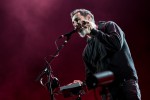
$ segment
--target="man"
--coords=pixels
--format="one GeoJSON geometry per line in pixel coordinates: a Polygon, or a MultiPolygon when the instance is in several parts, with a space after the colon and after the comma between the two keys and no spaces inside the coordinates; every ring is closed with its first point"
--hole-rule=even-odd
{"type": "Polygon", "coordinates": [[[113,72],[115,77],[115,78],[114,82],[109,85],[108,88],[111,94],[111,100],[141,100],[140,89],[139,91],[138,83],[138,79],[136,71],[130,52],[128,45],[126,41],[124,33],[121,29],[115,22],[111,21],[100,21],[97,26],[95,23],[93,14],[89,11],[85,9],[77,9],[72,12],[71,13],[72,22],[74,27],[78,32],[81,37],[87,37],[87,44],[83,52],[83,57],[86,67],[86,77],[87,77],[95,73],[108,70],[113,72]]]}

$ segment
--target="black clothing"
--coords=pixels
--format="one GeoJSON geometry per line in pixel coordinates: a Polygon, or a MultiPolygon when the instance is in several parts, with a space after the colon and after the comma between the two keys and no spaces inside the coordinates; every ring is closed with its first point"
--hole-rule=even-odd
{"type": "MultiPolygon", "coordinates": [[[[87,77],[92,74],[103,71],[108,70],[112,71],[113,72],[115,76],[115,80],[112,86],[112,87],[117,86],[119,86],[119,84],[123,83],[124,80],[128,80],[132,79],[136,82],[138,79],[137,75],[131,55],[128,45],[126,41],[124,32],[121,29],[117,24],[111,21],[105,22],[103,21],[98,23],[98,29],[92,29],[91,32],[92,37],[88,39],[87,44],[83,52],[83,57],[86,67],[86,77],[87,77]]],[[[120,99],[113,99],[116,100],[122,100],[120,99]]],[[[134,99],[137,100],[139,99],[134,99]]],[[[131,100],[130,98],[129,100],[131,100]]]]}
{"type": "Polygon", "coordinates": [[[126,80],[118,85],[115,85],[110,88],[106,87],[103,88],[103,92],[102,90],[101,93],[102,100],[141,100],[141,96],[140,91],[138,84],[135,80],[131,79],[130,80],[126,80]]]}

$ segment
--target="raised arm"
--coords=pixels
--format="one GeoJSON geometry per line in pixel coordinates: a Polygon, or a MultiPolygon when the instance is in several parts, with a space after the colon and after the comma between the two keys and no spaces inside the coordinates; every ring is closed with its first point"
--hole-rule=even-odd
{"type": "Polygon", "coordinates": [[[106,30],[105,34],[104,32],[100,30],[94,29],[91,30],[91,35],[95,37],[106,46],[106,48],[110,50],[111,51],[117,51],[121,49],[123,44],[124,34],[120,27],[115,23],[111,21],[110,21],[106,23],[106,30]]]}

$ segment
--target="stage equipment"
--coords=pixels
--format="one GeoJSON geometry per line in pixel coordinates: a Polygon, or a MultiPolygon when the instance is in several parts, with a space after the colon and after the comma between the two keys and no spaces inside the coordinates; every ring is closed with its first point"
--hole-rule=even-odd
{"type": "Polygon", "coordinates": [[[60,88],[61,93],[63,94],[64,98],[70,97],[77,96],[76,100],[81,100],[81,96],[85,94],[86,94],[87,90],[88,92],[86,85],[87,84],[82,83],[82,84],[78,82],[76,83],[72,83],[68,85],[62,86],[60,88]]]}
{"type": "Polygon", "coordinates": [[[86,84],[89,89],[93,89],[99,86],[105,86],[111,83],[111,81],[112,83],[114,79],[114,75],[112,71],[104,71],[102,72],[101,72],[88,76],[86,80],[86,84]]]}
{"type": "Polygon", "coordinates": [[[37,81],[41,80],[40,81],[40,82],[42,85],[47,87],[50,93],[50,95],[51,99],[49,100],[54,100],[54,94],[53,90],[58,87],[59,87],[59,80],[55,77],[54,76],[52,73],[53,72],[51,66],[51,64],[55,57],[56,58],[59,54],[60,50],[64,47],[71,37],[73,33],[74,33],[78,30],[75,29],[74,30],[70,32],[60,36],[59,38],[55,40],[55,44],[57,49],[55,53],[52,55],[51,54],[51,59],[49,60],[48,61],[46,56],[44,59],[45,59],[45,68],[38,76],[36,80],[37,81]],[[64,38],[65,36],[65,39],[63,43],[58,47],[57,42],[59,40],[62,38],[64,38]]]}

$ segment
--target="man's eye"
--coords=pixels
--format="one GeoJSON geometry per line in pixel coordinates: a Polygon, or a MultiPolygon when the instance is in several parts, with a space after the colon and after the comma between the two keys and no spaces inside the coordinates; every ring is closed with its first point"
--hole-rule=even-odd
{"type": "Polygon", "coordinates": [[[79,18],[75,18],[75,20],[77,23],[80,19],[79,18]]]}

